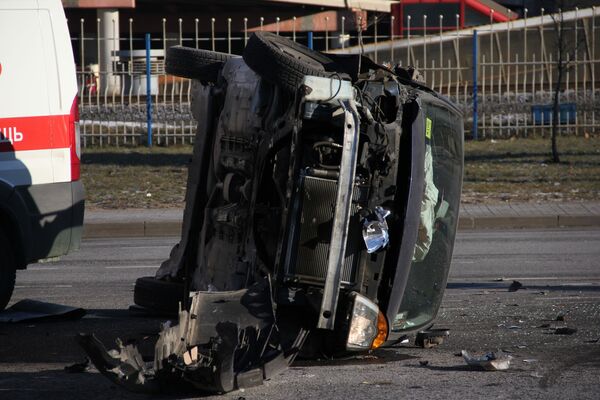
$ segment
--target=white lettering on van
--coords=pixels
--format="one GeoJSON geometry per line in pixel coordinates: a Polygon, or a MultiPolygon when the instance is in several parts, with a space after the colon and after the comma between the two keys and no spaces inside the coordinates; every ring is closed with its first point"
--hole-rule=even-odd
{"type": "Polygon", "coordinates": [[[0,128],[0,143],[9,143],[14,144],[14,143],[23,141],[24,136],[22,132],[18,131],[16,127],[9,127],[7,128],[0,128]]]}

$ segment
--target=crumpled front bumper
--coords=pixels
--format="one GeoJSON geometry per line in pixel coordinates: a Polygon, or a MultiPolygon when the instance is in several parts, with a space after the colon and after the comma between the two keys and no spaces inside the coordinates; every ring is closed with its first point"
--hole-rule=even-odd
{"type": "Polygon", "coordinates": [[[136,392],[153,393],[160,392],[166,383],[172,388],[188,385],[203,392],[223,393],[242,388],[256,386],[289,366],[298,353],[308,333],[303,328],[298,329],[295,341],[285,350],[280,342],[279,329],[275,321],[270,281],[266,279],[246,289],[227,292],[196,292],[191,295],[190,311],[180,310],[178,324],[173,326],[167,323],[163,327],[155,347],[154,363],[146,363],[135,346],[117,342],[119,349],[108,351],[95,336],[82,334],[78,336],[78,341],[99,371],[114,383],[136,392]]]}

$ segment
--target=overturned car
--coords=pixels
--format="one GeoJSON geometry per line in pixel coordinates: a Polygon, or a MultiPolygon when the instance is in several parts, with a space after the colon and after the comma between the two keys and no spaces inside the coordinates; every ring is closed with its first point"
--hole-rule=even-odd
{"type": "Polygon", "coordinates": [[[289,364],[299,354],[307,357],[368,350],[396,342],[408,334],[430,326],[436,316],[446,284],[457,227],[463,168],[463,122],[461,113],[450,102],[413,79],[415,71],[377,65],[365,56],[322,54],[280,36],[260,31],[251,37],[241,57],[177,46],[167,50],[166,72],[194,79],[192,112],[199,123],[189,172],[181,240],[153,277],[139,278],[135,287],[136,305],[180,316],[178,325],[165,326],[156,345],[154,365],[146,365],[133,346],[121,346],[120,351],[108,353],[92,335],[79,338],[95,365],[111,379],[135,390],[158,390],[168,382],[179,379],[207,392],[223,392],[258,384],[289,364]]]}

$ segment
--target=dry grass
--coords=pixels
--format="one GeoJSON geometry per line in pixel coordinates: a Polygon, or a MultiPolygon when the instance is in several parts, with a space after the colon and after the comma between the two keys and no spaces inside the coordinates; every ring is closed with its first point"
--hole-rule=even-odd
{"type": "Polygon", "coordinates": [[[531,139],[515,139],[496,141],[465,142],[465,169],[463,193],[463,203],[490,203],[508,201],[523,202],[596,200],[600,198],[600,137],[563,137],[558,139],[558,147],[561,154],[561,164],[550,163],[550,140],[541,138],[531,139]]]}
{"type": "MultiPolygon", "coordinates": [[[[519,202],[596,200],[600,198],[600,137],[583,138],[567,137],[559,139],[559,146],[562,156],[562,164],[549,163],[550,139],[520,139],[472,142],[465,142],[465,171],[463,197],[464,203],[491,203],[509,201],[519,202]]],[[[148,149],[143,147],[127,148],[86,148],[82,157],[82,177],[87,193],[87,205],[91,208],[158,208],[183,207],[187,174],[187,167],[192,151],[191,146],[173,146],[148,149]]]]}
{"type": "Polygon", "coordinates": [[[173,146],[168,148],[162,147],[156,147],[149,149],[142,147],[129,148],[125,147],[115,148],[92,148],[84,149],[82,157],[82,179],[86,189],[87,208],[178,208],[183,207],[187,175],[187,166],[191,157],[192,146],[173,146]]]}

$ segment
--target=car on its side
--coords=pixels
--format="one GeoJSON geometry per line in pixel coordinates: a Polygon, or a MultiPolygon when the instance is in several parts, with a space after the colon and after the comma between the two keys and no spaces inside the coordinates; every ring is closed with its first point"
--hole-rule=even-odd
{"type": "Polygon", "coordinates": [[[203,391],[220,392],[258,384],[290,363],[298,353],[308,357],[369,350],[395,342],[409,334],[431,326],[441,304],[450,265],[458,219],[463,167],[463,117],[453,104],[413,79],[414,71],[380,66],[366,57],[319,53],[274,33],[256,32],[249,40],[242,57],[178,46],[167,49],[166,72],[194,79],[192,111],[198,122],[192,162],[189,169],[182,237],[154,277],[139,278],[133,296],[136,305],[180,316],[178,326],[165,326],[157,341],[153,368],[134,361],[143,359],[130,345],[110,354],[91,336],[83,336],[80,341],[99,370],[115,382],[139,391],[190,383],[203,391]]]}

